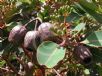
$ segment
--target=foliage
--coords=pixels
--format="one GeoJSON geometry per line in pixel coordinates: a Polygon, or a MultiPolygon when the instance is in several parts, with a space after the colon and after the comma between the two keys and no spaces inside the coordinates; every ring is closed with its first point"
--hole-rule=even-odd
{"type": "Polygon", "coordinates": [[[0,75],[5,76],[16,76],[14,75],[21,76],[67,76],[97,76],[102,76],[102,48],[101,50],[102,44],[102,1],[100,0],[0,0],[0,75]],[[29,31],[33,31],[32,32],[32,33],[28,33],[29,34],[25,40],[25,36],[29,31]],[[37,33],[33,33],[35,31],[37,33]],[[14,27],[19,26],[16,28],[14,27]]]}
{"type": "Polygon", "coordinates": [[[43,43],[38,47],[37,52],[37,57],[38,61],[41,65],[45,65],[49,68],[51,68],[55,66],[57,62],[58,62],[64,58],[65,53],[65,49],[61,48],[63,47],[58,47],[60,46],[52,42],[45,42],[43,43]]]}

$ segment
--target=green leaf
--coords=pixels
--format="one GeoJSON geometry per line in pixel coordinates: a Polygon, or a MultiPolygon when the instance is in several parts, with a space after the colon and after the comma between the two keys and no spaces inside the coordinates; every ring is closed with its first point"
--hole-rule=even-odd
{"type": "Polygon", "coordinates": [[[11,51],[14,51],[11,49],[15,46],[13,44],[9,43],[2,51],[2,53],[3,51],[2,56],[8,56],[11,51]]]}
{"type": "Polygon", "coordinates": [[[102,76],[102,67],[101,66],[97,66],[97,70],[100,76],[102,76]]]}
{"type": "Polygon", "coordinates": [[[12,7],[12,9],[10,9],[10,10],[5,12],[4,22],[5,20],[7,24],[8,22],[9,24],[9,20],[13,17],[12,16],[19,11],[18,10],[16,7],[12,7]]]}
{"type": "Polygon", "coordinates": [[[0,60],[0,67],[1,67],[6,63],[3,59],[1,62],[0,60]]]}
{"type": "Polygon", "coordinates": [[[71,22],[79,19],[81,16],[76,13],[73,12],[70,14],[69,15],[66,19],[67,22],[71,22]]]}
{"type": "Polygon", "coordinates": [[[2,40],[0,40],[0,51],[2,47],[2,40]]]}
{"type": "Polygon", "coordinates": [[[93,61],[98,63],[102,63],[102,50],[100,49],[91,47],[90,50],[93,56],[93,61]]]}
{"type": "Polygon", "coordinates": [[[80,0],[79,3],[84,6],[92,10],[97,10],[98,8],[96,4],[92,2],[90,2],[86,0],[80,0]]]}
{"type": "MultiPolygon", "coordinates": [[[[81,16],[74,12],[73,12],[67,16],[66,21],[67,22],[72,22],[78,20],[79,20],[79,19],[81,16]]],[[[60,16],[60,20],[63,21],[64,20],[64,16],[60,16]]]]}
{"type": "Polygon", "coordinates": [[[44,65],[48,67],[49,68],[51,68],[55,66],[58,62],[64,58],[65,54],[65,49],[63,47],[59,47],[59,45],[51,41],[46,41],[44,42],[38,47],[37,52],[37,59],[40,65],[44,65]]]}
{"type": "Polygon", "coordinates": [[[77,25],[72,31],[76,31],[79,32],[83,29],[85,28],[86,23],[81,23],[77,25]]]}
{"type": "Polygon", "coordinates": [[[84,0],[80,0],[79,3],[75,3],[75,5],[82,9],[82,10],[86,12],[95,18],[98,22],[102,23],[102,14],[97,13],[96,9],[97,10],[98,9],[94,3],[90,3],[84,0]]]}
{"type": "Polygon", "coordinates": [[[5,45],[6,47],[8,43],[9,45],[8,39],[5,37],[1,39],[0,42],[0,53],[5,47],[5,45]]]}
{"type": "Polygon", "coordinates": [[[38,0],[41,1],[43,3],[47,0],[38,0]]]}
{"type": "Polygon", "coordinates": [[[31,0],[18,0],[18,2],[22,2],[31,4],[31,0]]]}
{"type": "Polygon", "coordinates": [[[13,27],[18,25],[17,22],[12,22],[8,24],[6,24],[8,32],[9,31],[13,28],[13,27]]]}
{"type": "Polygon", "coordinates": [[[102,31],[96,31],[91,34],[90,34],[84,41],[80,42],[90,46],[97,47],[102,47],[102,31]]]}

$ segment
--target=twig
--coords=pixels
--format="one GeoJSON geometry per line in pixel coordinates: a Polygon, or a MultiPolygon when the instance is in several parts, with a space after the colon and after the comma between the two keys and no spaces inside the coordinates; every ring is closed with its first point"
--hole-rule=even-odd
{"type": "Polygon", "coordinates": [[[8,59],[4,59],[9,67],[19,76],[18,72],[15,68],[9,61],[8,59]]]}
{"type": "Polygon", "coordinates": [[[41,76],[45,76],[45,70],[44,66],[40,66],[38,63],[36,56],[36,51],[33,51],[32,63],[33,62],[35,66],[36,68],[37,66],[36,70],[37,69],[39,68],[42,72],[43,75],[41,76]]]}
{"type": "Polygon", "coordinates": [[[38,19],[37,21],[36,19],[35,26],[34,30],[37,30],[38,19]]]}
{"type": "Polygon", "coordinates": [[[39,18],[34,18],[36,19],[31,19],[29,22],[24,25],[25,27],[30,23],[36,20],[38,20],[42,22],[39,18]]]}
{"type": "Polygon", "coordinates": [[[60,74],[67,71],[69,69],[62,69],[64,70],[60,71],[60,74]]]}
{"type": "Polygon", "coordinates": [[[24,70],[28,70],[28,66],[25,62],[24,64],[24,60],[23,62],[19,57],[16,57],[17,61],[26,69],[24,70]]]}
{"type": "Polygon", "coordinates": [[[66,40],[63,40],[62,43],[58,44],[62,47],[65,46],[66,40]]]}
{"type": "Polygon", "coordinates": [[[53,71],[59,76],[62,76],[57,72],[59,71],[56,71],[53,67],[53,71]]]}
{"type": "Polygon", "coordinates": [[[13,71],[6,68],[4,68],[0,67],[1,70],[9,72],[7,71],[12,72],[13,72],[13,71]]]}

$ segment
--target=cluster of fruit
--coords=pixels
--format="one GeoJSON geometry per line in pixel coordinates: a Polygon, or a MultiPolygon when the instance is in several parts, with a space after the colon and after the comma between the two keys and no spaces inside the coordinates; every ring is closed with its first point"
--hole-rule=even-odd
{"type": "MultiPolygon", "coordinates": [[[[54,37],[54,35],[50,29],[53,27],[53,24],[52,24],[48,22],[43,22],[45,23],[41,23],[38,28],[37,30],[28,31],[26,27],[27,26],[22,26],[18,25],[13,28],[10,33],[8,38],[9,42],[12,42],[14,44],[19,45],[23,43],[24,41],[24,48],[25,48],[30,51],[38,50],[37,49],[37,48],[41,42],[48,38],[53,37],[54,37]]],[[[75,52],[74,52],[79,61],[85,64],[90,64],[92,61],[92,55],[89,49],[85,46],[78,44],[78,46],[73,47],[75,48],[75,52]]]]}
{"type": "Polygon", "coordinates": [[[18,25],[16,26],[11,30],[8,38],[9,42],[13,43],[15,45],[19,45],[23,43],[24,41],[24,47],[30,51],[36,50],[40,43],[45,39],[54,35],[52,33],[50,30],[51,26],[52,27],[54,26],[52,24],[48,22],[43,22],[45,23],[41,23],[38,28],[37,30],[28,31],[25,24],[25,26],[18,25]]]}

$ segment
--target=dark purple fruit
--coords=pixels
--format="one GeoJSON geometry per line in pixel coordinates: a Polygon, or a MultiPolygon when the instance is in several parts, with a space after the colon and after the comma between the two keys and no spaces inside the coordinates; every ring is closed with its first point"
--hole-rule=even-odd
{"type": "Polygon", "coordinates": [[[43,23],[38,27],[38,31],[39,31],[41,35],[41,39],[44,40],[45,39],[53,36],[53,34],[50,29],[51,28],[54,26],[52,24],[48,22],[45,22],[43,23]]]}
{"type": "Polygon", "coordinates": [[[92,55],[90,51],[86,46],[80,45],[78,46],[76,46],[75,49],[75,54],[77,58],[78,58],[80,62],[86,65],[90,64],[92,61],[92,55]]]}
{"type": "Polygon", "coordinates": [[[38,31],[30,31],[26,33],[24,40],[24,47],[29,50],[31,51],[36,50],[38,46],[40,43],[40,35],[38,31]]]}
{"type": "Polygon", "coordinates": [[[25,35],[27,31],[27,30],[25,26],[21,26],[19,25],[17,26],[16,26],[11,30],[8,38],[9,42],[11,42],[15,44],[17,44],[17,45],[22,43],[25,35]]]}

